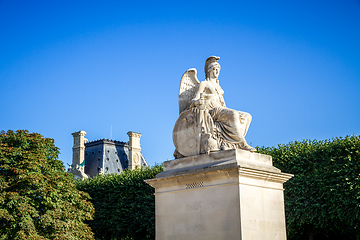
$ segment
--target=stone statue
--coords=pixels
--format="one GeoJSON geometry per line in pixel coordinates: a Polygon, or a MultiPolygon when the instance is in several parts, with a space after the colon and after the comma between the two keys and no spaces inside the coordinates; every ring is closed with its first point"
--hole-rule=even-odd
{"type": "Polygon", "coordinates": [[[73,175],[75,179],[79,179],[83,180],[89,178],[89,177],[84,171],[84,167],[85,161],[83,165],[79,165],[75,166],[71,165],[68,170],[69,173],[73,174],[73,175]]]}
{"type": "Polygon", "coordinates": [[[245,137],[252,119],[251,114],[227,108],[223,96],[224,92],[220,86],[218,77],[221,68],[218,62],[220,58],[216,56],[211,56],[206,60],[205,67],[205,80],[201,82],[197,79],[197,71],[193,68],[185,72],[181,78],[179,94],[179,117],[175,124],[173,132],[173,139],[176,149],[174,155],[175,158],[179,158],[217,151],[232,149],[241,149],[253,152],[257,150],[246,143],[245,137]]]}

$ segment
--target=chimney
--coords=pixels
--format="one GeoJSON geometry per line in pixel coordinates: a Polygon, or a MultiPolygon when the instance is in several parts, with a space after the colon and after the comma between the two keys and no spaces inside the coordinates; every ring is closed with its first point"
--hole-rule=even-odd
{"type": "Polygon", "coordinates": [[[128,141],[129,147],[129,162],[128,169],[134,169],[141,166],[141,157],[140,136],[141,138],[142,134],[136,132],[130,131],[127,133],[129,137],[129,143],[128,141]]]}
{"type": "Polygon", "coordinates": [[[89,140],[84,137],[86,133],[85,131],[77,131],[79,132],[72,133],[72,134],[74,138],[73,153],[72,165],[75,169],[76,168],[78,167],[80,171],[84,172],[85,164],[85,143],[89,140]]]}

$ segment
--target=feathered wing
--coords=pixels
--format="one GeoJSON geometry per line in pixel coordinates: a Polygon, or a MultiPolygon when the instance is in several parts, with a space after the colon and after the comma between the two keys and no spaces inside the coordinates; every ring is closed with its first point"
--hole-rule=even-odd
{"type": "Polygon", "coordinates": [[[181,79],[179,93],[179,113],[180,113],[186,110],[190,107],[191,101],[194,97],[198,89],[200,83],[197,77],[197,71],[195,68],[191,68],[184,73],[181,79]]]}

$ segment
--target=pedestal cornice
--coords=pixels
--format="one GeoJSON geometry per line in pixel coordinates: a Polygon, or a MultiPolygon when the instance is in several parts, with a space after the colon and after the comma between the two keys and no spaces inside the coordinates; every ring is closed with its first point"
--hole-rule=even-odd
{"type": "Polygon", "coordinates": [[[173,186],[173,190],[178,189],[178,190],[186,188],[186,184],[195,184],[204,180],[227,179],[223,184],[228,184],[232,183],[237,184],[248,184],[249,179],[259,182],[259,186],[266,186],[266,184],[261,182],[281,183],[281,185],[294,176],[292,174],[282,173],[279,169],[272,166],[272,157],[270,156],[257,153],[251,153],[247,151],[237,149],[235,150],[220,151],[208,155],[206,154],[183,158],[164,162],[164,171],[160,173],[154,179],[144,180],[150,185],[157,189],[161,187],[173,186]]]}

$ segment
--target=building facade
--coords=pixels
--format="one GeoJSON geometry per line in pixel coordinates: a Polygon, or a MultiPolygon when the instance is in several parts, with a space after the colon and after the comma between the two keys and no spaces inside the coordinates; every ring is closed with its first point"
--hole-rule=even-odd
{"type": "Polygon", "coordinates": [[[136,132],[131,131],[127,133],[129,137],[129,142],[124,142],[107,139],[102,139],[88,142],[88,139],[85,138],[86,131],[79,131],[72,134],[74,138],[73,155],[72,165],[70,167],[68,171],[73,174],[75,178],[86,178],[95,176],[99,174],[109,174],[114,173],[119,174],[125,170],[139,168],[149,166],[141,152],[140,141],[141,134],[136,132]]]}

